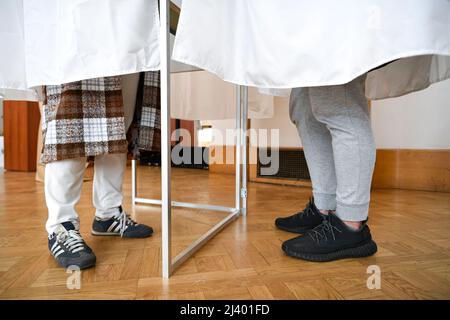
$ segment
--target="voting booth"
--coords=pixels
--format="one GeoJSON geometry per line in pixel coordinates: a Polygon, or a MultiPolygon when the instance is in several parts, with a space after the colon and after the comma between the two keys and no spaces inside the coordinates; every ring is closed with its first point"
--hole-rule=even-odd
{"type": "MultiPolygon", "coordinates": [[[[149,199],[137,197],[136,182],[136,161],[132,162],[132,202],[162,205],[162,275],[166,278],[192,254],[235,219],[247,212],[247,143],[246,134],[250,94],[288,95],[291,88],[344,84],[366,73],[366,96],[371,100],[398,96],[425,88],[432,83],[450,78],[450,2],[445,0],[374,0],[368,1],[346,0],[341,1],[327,0],[310,1],[296,0],[183,0],[172,54],[171,45],[170,0],[142,0],[3,0],[0,4],[0,42],[10,44],[0,51],[0,97],[12,99],[39,100],[39,86],[64,83],[92,78],[157,70],[161,71],[161,151],[162,199],[149,199]],[[172,97],[171,72],[189,72],[195,70],[205,70],[217,76],[234,87],[236,143],[235,204],[231,207],[171,201],[171,144],[170,137],[171,99],[184,99],[180,89],[172,97]],[[171,207],[213,210],[229,213],[226,217],[175,257],[171,256],[171,207]]],[[[258,111],[270,110],[270,102],[260,96],[258,111]]],[[[176,113],[186,117],[192,105],[186,104],[176,113]]]]}
{"type": "MultiPolygon", "coordinates": [[[[226,85],[225,90],[235,90],[236,111],[204,114],[205,119],[209,117],[230,118],[231,113],[236,121],[236,129],[238,133],[236,138],[235,205],[231,207],[172,201],[170,189],[171,182],[170,97],[170,73],[197,72],[198,68],[170,61],[171,52],[170,13],[170,1],[144,0],[82,0],[72,1],[50,0],[5,0],[0,3],[0,41],[10,44],[0,54],[0,97],[6,99],[38,101],[43,99],[41,86],[62,84],[92,78],[131,74],[146,71],[161,70],[161,109],[162,199],[148,199],[136,197],[136,161],[132,160],[132,203],[144,203],[162,206],[162,275],[167,278],[182,263],[212,237],[240,215],[246,213],[247,150],[244,132],[247,124],[248,92],[246,87],[226,85]],[[172,206],[217,211],[229,213],[226,217],[173,259],[171,253],[171,235],[170,226],[172,206]]],[[[271,116],[271,98],[262,96],[254,90],[256,115],[261,108],[271,116]]],[[[194,108],[195,104],[187,102],[184,109],[175,110],[175,116],[190,117],[197,118],[204,108],[194,108]]],[[[214,79],[216,92],[223,90],[223,86],[217,84],[218,79],[214,79]]],[[[175,99],[183,99],[187,95],[174,95],[175,99]]],[[[182,88],[184,82],[179,80],[177,88],[182,88]]]]}

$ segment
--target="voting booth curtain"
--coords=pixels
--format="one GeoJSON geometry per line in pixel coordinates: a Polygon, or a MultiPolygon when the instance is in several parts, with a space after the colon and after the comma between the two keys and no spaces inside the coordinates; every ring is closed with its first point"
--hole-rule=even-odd
{"type": "Polygon", "coordinates": [[[0,88],[21,89],[44,85],[56,85],[93,78],[159,70],[159,17],[157,0],[73,0],[69,1],[59,0],[2,0],[0,4],[0,39],[3,45],[0,54],[0,88]]]}
{"type": "Polygon", "coordinates": [[[172,59],[210,71],[225,80],[236,84],[266,88],[286,89],[297,87],[319,86],[343,84],[382,65],[388,64],[368,75],[366,85],[367,98],[377,99],[395,96],[425,88],[430,84],[450,77],[450,2],[446,0],[372,0],[368,1],[350,0],[335,1],[331,0],[304,1],[300,0],[271,0],[267,1],[251,0],[183,0],[172,59]]]}

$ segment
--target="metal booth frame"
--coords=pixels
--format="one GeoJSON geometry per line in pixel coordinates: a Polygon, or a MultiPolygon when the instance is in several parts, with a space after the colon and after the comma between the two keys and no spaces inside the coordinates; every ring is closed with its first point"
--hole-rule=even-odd
{"type": "Polygon", "coordinates": [[[156,205],[161,205],[162,223],[162,278],[167,278],[185,261],[219,232],[241,215],[245,216],[247,212],[247,171],[248,153],[246,131],[247,133],[248,90],[247,86],[236,85],[236,124],[235,189],[235,203],[234,207],[172,201],[171,192],[171,173],[170,108],[170,37],[170,0],[160,0],[160,44],[161,66],[161,200],[137,197],[136,172],[136,160],[132,160],[132,201],[133,205],[137,203],[156,205]],[[178,207],[225,212],[229,214],[172,259],[171,250],[172,237],[171,228],[171,207],[178,207]]]}

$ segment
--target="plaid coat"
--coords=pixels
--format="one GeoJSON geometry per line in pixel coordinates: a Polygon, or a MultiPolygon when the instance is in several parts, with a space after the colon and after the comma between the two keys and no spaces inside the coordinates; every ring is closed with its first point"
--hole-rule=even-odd
{"type": "Polygon", "coordinates": [[[84,80],[60,85],[51,85],[44,88],[45,96],[44,109],[42,122],[43,140],[43,147],[41,157],[42,163],[74,158],[95,156],[100,154],[123,153],[130,152],[134,158],[138,158],[141,151],[159,151],[160,147],[160,77],[159,72],[150,72],[141,73],[138,88],[135,111],[133,121],[128,131],[125,130],[124,113],[120,76],[107,77],[84,80]]]}

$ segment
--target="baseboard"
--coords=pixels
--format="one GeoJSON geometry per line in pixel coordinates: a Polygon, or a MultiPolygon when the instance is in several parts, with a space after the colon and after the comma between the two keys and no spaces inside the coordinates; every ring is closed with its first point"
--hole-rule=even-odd
{"type": "Polygon", "coordinates": [[[450,150],[386,149],[379,149],[377,152],[377,158],[372,185],[373,188],[388,188],[444,192],[450,192],[450,150]]]}
{"type": "MultiPolygon", "coordinates": [[[[400,189],[443,192],[450,192],[450,150],[402,149],[377,149],[377,159],[374,172],[372,184],[373,188],[400,189]]],[[[272,178],[262,178],[257,176],[257,168],[256,164],[249,164],[249,181],[282,185],[290,185],[311,187],[310,181],[298,181],[286,179],[272,178]]],[[[210,164],[210,171],[223,174],[235,174],[235,169],[234,164],[210,164]]],[[[234,154],[234,146],[212,146],[210,152],[217,150],[225,156],[227,154],[234,154]]],[[[249,154],[256,152],[256,148],[250,146],[249,154]]]]}

